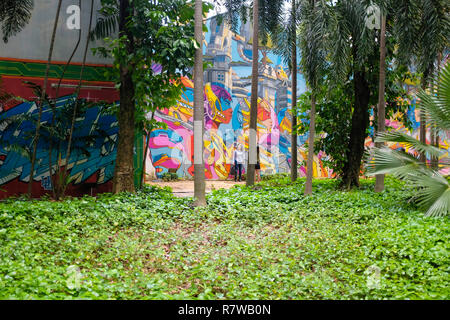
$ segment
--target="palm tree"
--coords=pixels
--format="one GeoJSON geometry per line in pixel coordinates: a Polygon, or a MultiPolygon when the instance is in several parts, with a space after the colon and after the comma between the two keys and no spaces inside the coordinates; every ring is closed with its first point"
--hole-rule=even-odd
{"type": "MultiPolygon", "coordinates": [[[[259,53],[258,48],[261,40],[263,44],[267,42],[269,36],[274,30],[278,24],[282,8],[283,0],[253,0],[251,8],[253,11],[253,28],[252,51],[252,74],[250,114],[249,127],[249,159],[246,172],[247,173],[246,186],[254,186],[255,176],[256,153],[257,135],[257,111],[258,89],[258,59],[259,53]]],[[[246,1],[238,0],[225,0],[225,6],[228,11],[224,14],[233,29],[237,28],[239,16],[245,22],[247,18],[248,6],[246,1]]]]}
{"type": "Polygon", "coordinates": [[[259,53],[258,49],[259,41],[259,21],[258,17],[259,5],[259,0],[253,0],[253,32],[252,55],[252,73],[251,96],[250,116],[249,127],[249,154],[246,173],[247,171],[246,185],[250,186],[254,185],[255,175],[256,154],[257,134],[257,111],[258,89],[258,69],[259,53]]]}
{"type": "MultiPolygon", "coordinates": [[[[394,30],[399,46],[398,50],[400,58],[406,65],[413,64],[416,66],[418,72],[422,74],[421,84],[423,91],[427,88],[435,70],[435,61],[448,45],[449,41],[450,28],[449,13],[450,7],[448,1],[444,0],[398,0],[393,2],[392,11],[395,17],[394,30]]],[[[420,141],[426,144],[426,116],[423,112],[420,116],[420,141]]],[[[420,158],[425,162],[425,156],[423,153],[420,158]]]]}
{"type": "Polygon", "coordinates": [[[194,77],[194,190],[195,206],[206,206],[205,191],[205,170],[203,158],[203,152],[204,110],[203,76],[203,49],[202,45],[203,41],[203,23],[202,0],[196,0],[195,5],[195,39],[199,46],[196,50],[195,54],[194,77]]]}
{"type": "MultiPolygon", "coordinates": [[[[377,129],[380,133],[385,131],[385,83],[386,73],[385,69],[386,55],[385,38],[386,40],[386,16],[383,12],[381,19],[380,42],[380,52],[379,91],[378,107],[377,124],[377,129]]],[[[376,175],[376,178],[374,190],[375,192],[379,192],[383,191],[384,187],[384,175],[376,175]]],[[[377,143],[377,147],[381,147],[383,145],[381,143],[377,143]]]]}
{"type": "Polygon", "coordinates": [[[323,32],[328,28],[328,18],[326,15],[326,5],[322,0],[318,3],[314,0],[304,0],[302,8],[301,43],[301,66],[308,84],[311,90],[311,100],[310,119],[309,132],[306,180],[304,194],[307,195],[312,194],[313,166],[315,131],[316,99],[319,90],[322,70],[324,69],[324,64],[325,58],[322,46],[326,41],[319,39],[327,32],[323,32]]]}
{"type": "Polygon", "coordinates": [[[1,30],[3,35],[2,40],[6,43],[11,36],[13,36],[22,30],[29,21],[31,17],[31,13],[33,9],[34,5],[34,0],[2,0],[0,3],[0,20],[1,30]]]}
{"type": "MultiPolygon", "coordinates": [[[[414,198],[419,206],[426,210],[426,216],[443,216],[450,214],[450,185],[449,178],[442,175],[436,170],[427,166],[426,161],[423,161],[404,151],[393,150],[387,147],[376,148],[371,151],[367,166],[369,174],[392,174],[393,176],[404,180],[416,189],[414,198]]],[[[421,88],[418,96],[421,101],[420,108],[428,121],[442,132],[448,132],[450,129],[450,64],[447,64],[442,70],[436,79],[439,84],[439,89],[436,95],[428,94],[421,88]]],[[[440,149],[417,140],[406,134],[398,132],[386,132],[377,134],[376,142],[387,142],[400,143],[407,147],[413,148],[416,152],[427,155],[430,157],[437,157],[442,156],[444,152],[440,149]]],[[[448,159],[444,159],[438,163],[438,169],[447,169],[450,165],[448,159]]]]}
{"type": "MultiPolygon", "coordinates": [[[[391,1],[382,0],[378,1],[385,11],[389,10],[391,19],[394,26],[393,33],[399,45],[398,53],[400,60],[403,64],[410,65],[412,61],[417,67],[418,71],[422,73],[422,88],[425,89],[428,85],[429,81],[434,69],[434,63],[442,51],[448,44],[449,25],[448,14],[448,5],[445,1],[437,0],[399,0],[391,1]]],[[[380,35],[380,78],[378,112],[378,132],[384,131],[385,121],[384,87],[385,69],[385,50],[381,49],[385,45],[386,23],[386,13],[381,17],[385,19],[381,25],[382,29],[380,35]]],[[[420,116],[420,141],[426,144],[426,121],[425,114],[422,112],[420,116]]],[[[376,175],[375,192],[381,192],[384,188],[384,175],[376,175]]],[[[420,154],[421,160],[425,161],[425,154],[420,154]]],[[[431,138],[434,134],[433,128],[431,131],[431,138]]],[[[376,147],[381,147],[379,142],[376,147]]]]}
{"type": "Polygon", "coordinates": [[[292,158],[291,171],[291,182],[297,181],[298,171],[297,144],[297,113],[296,109],[297,99],[297,29],[299,21],[298,13],[299,11],[297,5],[300,0],[291,0],[291,7],[285,23],[284,19],[280,19],[279,23],[273,34],[271,35],[275,46],[274,51],[276,54],[281,55],[289,66],[292,82],[291,88],[292,92],[292,105],[291,109],[292,117],[291,142],[291,154],[292,158]]]}

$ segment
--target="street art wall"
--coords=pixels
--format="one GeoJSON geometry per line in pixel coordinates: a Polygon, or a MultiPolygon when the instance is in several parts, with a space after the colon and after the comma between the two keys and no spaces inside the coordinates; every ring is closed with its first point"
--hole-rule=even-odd
{"type": "MultiPolygon", "coordinates": [[[[32,123],[28,120],[8,125],[4,120],[19,116],[23,117],[36,118],[38,110],[34,102],[36,95],[25,82],[27,81],[42,86],[58,0],[40,0],[35,3],[30,22],[16,35],[10,38],[7,43],[0,42],[0,93],[6,93],[16,98],[0,100],[0,198],[27,192],[31,164],[25,147],[31,144],[32,123]]],[[[71,183],[67,189],[69,195],[93,194],[112,190],[112,176],[115,158],[115,143],[118,127],[114,116],[103,112],[103,102],[113,103],[120,99],[112,81],[105,76],[106,70],[110,67],[111,61],[94,55],[89,49],[82,77],[82,85],[79,97],[94,105],[77,119],[74,141],[79,140],[89,134],[103,132],[84,148],[84,153],[76,151],[71,154],[70,159],[66,159],[64,142],[61,147],[62,153],[61,158],[56,159],[56,152],[52,156],[52,164],[58,163],[69,168],[71,183]]],[[[90,6],[73,0],[63,0],[61,7],[52,60],[49,71],[49,78],[47,92],[50,98],[55,98],[59,79],[64,75],[58,95],[56,106],[59,112],[72,98],[80,77],[82,60],[87,37],[90,14],[90,6]],[[73,54],[70,64],[65,64],[73,54]],[[76,45],[80,36],[81,42],[76,45]]],[[[48,147],[48,141],[43,136],[38,143],[36,168],[33,184],[33,196],[39,196],[51,193],[50,165],[48,147]]],[[[43,125],[48,125],[53,115],[47,105],[42,114],[43,125]]],[[[101,1],[95,0],[93,20],[97,20],[101,1]]],[[[102,46],[102,41],[89,42],[90,48],[102,46]]]]}
{"type": "MultiPolygon", "coordinates": [[[[58,162],[69,169],[72,186],[69,190],[72,194],[77,193],[76,186],[91,184],[102,185],[112,179],[116,152],[116,142],[118,129],[116,117],[102,112],[101,106],[94,106],[88,110],[76,120],[73,141],[73,150],[68,161],[66,156],[67,141],[62,141],[58,144],[62,152],[61,157],[57,159],[56,146],[53,150],[51,162],[54,173],[58,162]],[[92,138],[88,145],[81,141],[88,137],[92,138]],[[77,149],[77,140],[79,145],[77,149]]],[[[15,192],[20,194],[23,189],[23,184],[29,181],[30,169],[31,164],[28,155],[20,151],[19,147],[28,147],[36,127],[28,120],[20,120],[1,128],[0,135],[0,185],[10,193],[15,192]]],[[[49,141],[46,137],[45,131],[42,129],[38,147],[34,180],[36,185],[35,190],[42,189],[40,193],[51,190],[49,151],[49,141]]],[[[8,109],[1,113],[0,120],[13,118],[18,115],[28,115],[32,117],[36,117],[38,110],[35,103],[25,102],[8,109]]],[[[42,123],[47,124],[51,123],[53,111],[46,105],[42,114],[42,123]]],[[[56,109],[62,109],[64,105],[73,101],[74,96],[66,96],[58,99],[56,103],[56,109]]],[[[90,193],[89,186],[86,190],[79,188],[79,193],[90,193]]],[[[98,189],[107,192],[108,187],[98,189]]]]}
{"type": "MultiPolygon", "coordinates": [[[[402,132],[409,135],[418,140],[420,139],[419,135],[420,123],[420,111],[416,106],[417,102],[415,98],[409,102],[410,104],[406,112],[406,116],[411,123],[411,127],[406,127],[404,123],[400,120],[405,117],[402,113],[398,112],[394,114],[391,118],[386,120],[386,126],[387,130],[402,132]]],[[[437,131],[437,144],[441,150],[445,151],[438,160],[442,162],[447,162],[450,157],[449,149],[450,133],[449,131],[437,131]]],[[[403,149],[407,152],[419,158],[419,154],[409,146],[399,143],[388,143],[388,146],[392,149],[403,149]]],[[[429,122],[426,126],[427,130],[426,137],[426,143],[432,145],[431,130],[429,122]]],[[[375,146],[373,141],[369,136],[365,142],[365,147],[368,148],[375,146]]],[[[442,168],[440,172],[444,175],[450,175],[450,168],[442,168]]],[[[374,121],[373,115],[370,120],[374,121]]],[[[429,157],[427,161],[431,160],[429,157]]]]}
{"type": "MultiPolygon", "coordinates": [[[[70,159],[66,159],[67,141],[56,142],[55,147],[60,144],[61,157],[57,158],[54,148],[51,161],[54,173],[58,162],[69,169],[71,182],[67,190],[70,195],[94,194],[113,190],[111,182],[114,168],[118,127],[116,117],[107,110],[108,103],[113,103],[118,100],[118,95],[112,82],[86,81],[80,92],[79,97],[91,105],[76,119],[75,126],[72,151],[70,159]]],[[[35,102],[35,93],[24,81],[29,81],[42,86],[43,82],[42,78],[33,76],[27,72],[40,63],[21,61],[21,69],[10,68],[18,63],[0,58],[0,69],[3,73],[1,79],[1,90],[8,93],[16,98],[0,103],[0,189],[0,198],[26,193],[31,167],[29,154],[31,143],[35,128],[33,121],[37,120],[38,109],[35,102]],[[11,75],[12,71],[20,70],[25,74],[11,75]],[[6,66],[9,66],[7,75],[6,66]]],[[[49,155],[49,140],[43,128],[38,145],[33,187],[33,196],[40,196],[51,193],[51,181],[49,171],[50,166],[49,155]]],[[[78,80],[64,79],[58,94],[55,114],[60,113],[74,100],[73,92],[78,80]]],[[[48,105],[44,105],[42,116],[42,126],[47,126],[51,123],[53,112],[48,105]]],[[[55,98],[57,77],[50,79],[48,95],[55,98]]],[[[96,78],[96,66],[87,66],[87,80],[91,74],[96,78]]],[[[55,63],[50,70],[58,75],[61,66],[55,63]]],[[[72,66],[73,73],[77,66],[72,66]]]]}
{"type": "MultiPolygon", "coordinates": [[[[224,24],[218,25],[213,18],[208,23],[209,31],[205,34],[204,49],[205,60],[210,63],[204,74],[205,147],[204,154],[206,175],[207,179],[226,179],[230,175],[234,145],[241,144],[248,150],[248,142],[252,53],[251,24],[241,24],[235,34],[224,24]]],[[[17,36],[27,35],[20,39],[12,38],[10,42],[20,49],[20,59],[15,57],[15,51],[9,45],[0,47],[0,90],[18,98],[0,102],[0,198],[26,193],[30,172],[30,161],[26,154],[13,146],[16,144],[29,145],[30,123],[25,121],[15,126],[8,126],[1,121],[19,115],[36,116],[38,111],[34,101],[37,97],[24,81],[30,81],[42,86],[46,64],[44,51],[28,49],[27,42],[37,27],[32,24],[17,36]],[[30,56],[23,56],[24,52],[29,52],[30,56]]],[[[52,163],[58,162],[69,169],[71,182],[67,190],[70,195],[78,195],[111,191],[118,129],[115,117],[104,109],[105,103],[118,103],[119,97],[113,82],[107,76],[108,60],[100,63],[94,59],[88,62],[83,73],[83,82],[79,97],[94,104],[84,114],[77,118],[75,139],[97,132],[97,136],[89,144],[84,152],[73,152],[68,160],[64,151],[59,159],[52,156],[52,163]]],[[[262,173],[267,174],[289,171],[291,166],[291,91],[290,72],[280,57],[275,55],[267,48],[261,47],[259,54],[258,116],[257,121],[262,173]]],[[[182,78],[185,89],[177,104],[167,109],[159,110],[152,116],[166,125],[152,131],[147,142],[138,136],[135,142],[135,182],[140,175],[144,142],[149,148],[145,163],[147,178],[160,177],[167,172],[175,172],[181,177],[193,176],[193,82],[187,78],[182,78]]],[[[72,98],[79,78],[81,66],[76,58],[66,67],[64,61],[51,62],[49,73],[48,95],[52,98],[56,97],[57,84],[65,68],[56,106],[61,109],[72,98]]],[[[34,197],[49,194],[51,185],[48,146],[43,138],[39,143],[33,186],[34,197]]],[[[412,129],[408,129],[401,123],[399,114],[386,121],[386,125],[394,130],[399,130],[418,137],[419,117],[414,100],[407,113],[413,125],[412,129]]],[[[333,177],[333,172],[324,166],[327,154],[320,152],[314,156],[314,177],[333,177]]],[[[300,162],[299,176],[305,175],[306,147],[307,135],[298,136],[298,158],[300,162]]],[[[448,150],[448,133],[441,133],[440,148],[448,150]]],[[[53,113],[45,106],[42,117],[44,124],[48,124],[53,113]]],[[[305,81],[299,73],[298,95],[305,91],[305,81]]],[[[366,147],[372,146],[373,142],[369,137],[366,141],[366,147]]],[[[64,52],[54,53],[63,60],[64,52]]],[[[61,34],[74,30],[59,30],[61,34]]],[[[401,146],[393,144],[390,148],[397,148],[401,146]]],[[[62,20],[61,29],[65,26],[62,20]]]]}
{"type": "MultiPolygon", "coordinates": [[[[215,19],[210,19],[208,27],[209,31],[205,34],[204,49],[204,59],[211,64],[204,73],[205,147],[204,155],[207,179],[225,179],[229,177],[232,163],[233,148],[234,144],[242,144],[248,151],[248,139],[251,81],[251,70],[252,58],[251,41],[252,27],[250,23],[242,24],[238,27],[239,33],[232,32],[225,22],[219,25],[215,19]]],[[[260,148],[261,166],[262,172],[266,174],[289,171],[291,164],[291,84],[289,70],[280,57],[274,54],[267,48],[260,48],[259,63],[259,71],[257,137],[260,148]]],[[[190,177],[193,173],[193,82],[185,77],[183,80],[186,90],[176,105],[166,110],[160,110],[155,113],[154,118],[167,124],[167,129],[158,128],[153,131],[148,142],[149,154],[146,160],[146,172],[149,177],[161,177],[166,171],[176,171],[179,176],[190,177]]],[[[329,177],[332,173],[330,169],[324,167],[322,161],[324,154],[320,153],[314,159],[314,173],[316,177],[329,177]]],[[[300,148],[297,150],[300,161],[306,158],[304,144],[307,139],[306,135],[297,137],[300,148]]],[[[299,87],[295,88],[299,94],[305,91],[305,81],[299,73],[299,87]]],[[[301,165],[299,174],[304,176],[306,169],[301,165]]]]}
{"type": "MultiPolygon", "coordinates": [[[[233,145],[242,144],[248,152],[248,138],[251,80],[252,48],[252,27],[250,23],[240,25],[236,34],[224,23],[219,25],[215,20],[211,19],[204,40],[204,59],[211,64],[204,73],[205,147],[204,157],[207,179],[228,179],[232,168],[233,145]]],[[[260,147],[261,167],[263,174],[289,171],[291,166],[291,89],[290,72],[280,57],[272,53],[268,48],[260,47],[259,54],[258,114],[257,125],[258,131],[257,142],[260,147]]],[[[155,112],[154,118],[165,123],[168,129],[158,128],[152,131],[148,144],[149,150],[146,160],[146,170],[147,178],[160,177],[168,171],[176,172],[181,177],[193,176],[193,83],[189,78],[182,79],[186,89],[176,106],[155,112]]],[[[413,100],[407,112],[407,116],[414,126],[408,129],[399,120],[401,115],[397,114],[391,119],[386,121],[387,128],[405,132],[417,138],[419,127],[418,113],[413,100]]],[[[314,156],[313,171],[315,177],[333,177],[333,171],[323,165],[328,156],[322,151],[314,156]]],[[[298,136],[299,177],[306,175],[306,144],[309,135],[298,136]]],[[[305,80],[299,73],[297,94],[305,93],[305,80]]],[[[448,133],[441,133],[440,147],[448,150],[448,133]]],[[[372,140],[369,136],[366,140],[366,147],[374,146],[372,140]]],[[[392,143],[391,148],[403,147],[392,143]]]]}

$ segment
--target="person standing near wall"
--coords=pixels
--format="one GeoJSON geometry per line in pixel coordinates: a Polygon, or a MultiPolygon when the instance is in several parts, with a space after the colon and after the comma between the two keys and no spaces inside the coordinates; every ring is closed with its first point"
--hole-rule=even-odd
{"type": "Polygon", "coordinates": [[[259,182],[261,181],[261,175],[260,158],[260,148],[261,147],[257,146],[257,161],[255,167],[256,181],[259,182]]]}
{"type": "Polygon", "coordinates": [[[240,143],[237,148],[235,150],[233,156],[234,160],[235,172],[235,182],[237,181],[238,171],[239,173],[239,181],[243,180],[242,179],[242,173],[243,167],[245,160],[245,156],[242,145],[240,143]]]}

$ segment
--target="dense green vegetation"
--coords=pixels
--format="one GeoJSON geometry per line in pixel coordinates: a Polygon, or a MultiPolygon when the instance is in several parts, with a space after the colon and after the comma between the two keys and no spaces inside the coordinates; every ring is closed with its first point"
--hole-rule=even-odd
{"type": "Polygon", "coordinates": [[[83,299],[294,299],[449,299],[449,217],[439,218],[426,217],[407,201],[413,191],[407,191],[401,182],[388,179],[384,193],[373,193],[373,181],[363,181],[361,190],[346,192],[336,191],[336,180],[319,180],[314,182],[314,194],[310,197],[302,196],[304,179],[290,185],[288,177],[279,176],[275,179],[265,180],[252,189],[240,186],[227,190],[218,190],[208,195],[208,207],[192,209],[192,199],[174,198],[168,189],[147,188],[136,194],[102,195],[97,198],[86,197],[58,202],[47,200],[26,201],[10,199],[0,205],[0,298],[7,299],[83,299]]]}

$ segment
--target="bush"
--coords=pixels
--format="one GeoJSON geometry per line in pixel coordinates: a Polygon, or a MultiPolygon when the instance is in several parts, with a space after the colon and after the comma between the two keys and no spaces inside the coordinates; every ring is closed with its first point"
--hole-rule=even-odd
{"type": "Polygon", "coordinates": [[[284,179],[291,176],[290,175],[289,173],[274,173],[276,174],[263,175],[262,173],[261,178],[262,181],[276,180],[280,179],[284,179]]]}
{"type": "Polygon", "coordinates": [[[167,182],[168,181],[174,181],[179,180],[179,178],[177,174],[175,173],[169,172],[167,172],[163,174],[161,178],[162,178],[162,180],[167,182]]]}

